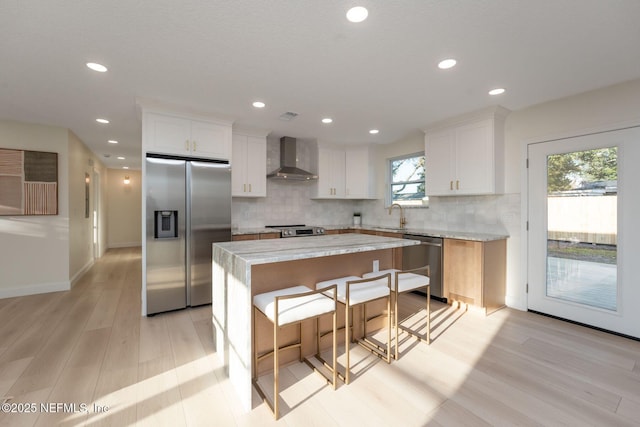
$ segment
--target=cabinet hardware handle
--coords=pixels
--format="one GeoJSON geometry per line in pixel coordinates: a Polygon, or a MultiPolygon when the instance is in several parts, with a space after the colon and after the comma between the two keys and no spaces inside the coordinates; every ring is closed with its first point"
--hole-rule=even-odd
{"type": "Polygon", "coordinates": [[[189,149],[189,140],[185,140],[185,150],[188,151],[189,149]]]}
{"type": "Polygon", "coordinates": [[[252,187],[250,182],[249,187],[249,191],[251,194],[252,190],[252,187]]]}
{"type": "Polygon", "coordinates": [[[195,141],[193,141],[193,151],[196,151],[197,149],[197,142],[195,141]]]}
{"type": "Polygon", "coordinates": [[[453,190],[453,181],[450,181],[450,190],[453,190]]]}
{"type": "Polygon", "coordinates": [[[246,184],[243,184],[243,192],[246,192],[246,184]]]}
{"type": "Polygon", "coordinates": [[[459,180],[457,180],[456,183],[456,190],[459,190],[459,180]]]}

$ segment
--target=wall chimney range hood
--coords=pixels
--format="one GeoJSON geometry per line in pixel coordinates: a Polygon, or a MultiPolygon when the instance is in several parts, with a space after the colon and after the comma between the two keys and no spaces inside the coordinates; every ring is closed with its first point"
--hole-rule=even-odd
{"type": "Polygon", "coordinates": [[[267,178],[282,180],[301,181],[317,180],[318,176],[297,167],[296,144],[296,139],[292,137],[285,137],[280,138],[280,167],[267,175],[267,178]]]}

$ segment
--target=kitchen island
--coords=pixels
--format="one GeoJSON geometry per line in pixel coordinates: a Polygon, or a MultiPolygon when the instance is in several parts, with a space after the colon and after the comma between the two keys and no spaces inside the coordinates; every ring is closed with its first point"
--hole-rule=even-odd
{"type": "MultiPolygon", "coordinates": [[[[253,319],[252,300],[254,295],[301,284],[314,289],[317,282],[350,275],[360,276],[372,270],[376,260],[380,270],[399,267],[402,247],[420,244],[416,241],[360,234],[339,234],[337,235],[214,243],[212,267],[212,321],[217,355],[224,361],[225,369],[246,410],[252,409],[252,388],[253,352],[266,350],[272,347],[272,327],[265,321],[256,320],[256,349],[252,348],[253,319]]],[[[307,322],[302,325],[304,355],[315,354],[315,323],[307,322]]],[[[298,354],[292,354],[281,357],[282,363],[296,359],[298,354]]],[[[288,339],[285,331],[283,335],[283,343],[288,339]]],[[[293,337],[296,331],[290,331],[293,337]]]]}

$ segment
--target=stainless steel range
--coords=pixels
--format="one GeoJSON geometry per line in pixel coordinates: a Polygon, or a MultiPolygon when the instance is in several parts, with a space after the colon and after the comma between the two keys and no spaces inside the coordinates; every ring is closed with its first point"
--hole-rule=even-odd
{"type": "Polygon", "coordinates": [[[265,227],[274,229],[279,230],[282,238],[287,237],[297,237],[316,236],[325,234],[324,228],[315,226],[307,226],[303,224],[299,224],[295,225],[268,225],[265,227]]]}

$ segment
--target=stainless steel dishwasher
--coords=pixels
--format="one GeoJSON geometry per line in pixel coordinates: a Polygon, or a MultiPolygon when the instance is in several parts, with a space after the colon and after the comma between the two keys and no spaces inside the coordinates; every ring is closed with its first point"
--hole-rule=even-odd
{"type": "Polygon", "coordinates": [[[420,241],[420,245],[403,247],[402,268],[404,270],[412,269],[424,266],[428,264],[430,267],[430,291],[432,298],[445,302],[448,301],[443,297],[442,278],[442,273],[443,267],[442,260],[443,238],[411,234],[404,234],[402,238],[420,241]]]}

